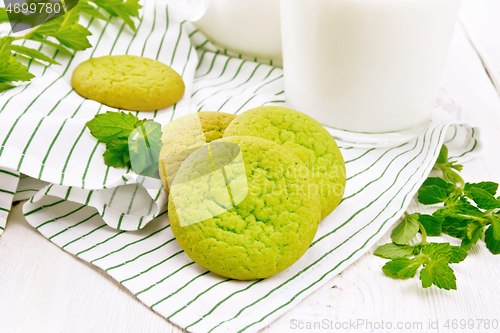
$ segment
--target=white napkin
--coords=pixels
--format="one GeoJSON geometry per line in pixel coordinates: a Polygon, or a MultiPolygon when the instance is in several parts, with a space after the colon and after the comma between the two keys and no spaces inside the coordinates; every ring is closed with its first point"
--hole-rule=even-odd
{"type": "Polygon", "coordinates": [[[103,269],[154,310],[181,327],[193,332],[254,332],[264,327],[333,277],[367,251],[401,216],[434,164],[442,144],[446,142],[457,161],[472,157],[480,148],[477,129],[466,124],[454,124],[450,121],[434,120],[422,135],[412,142],[391,149],[359,149],[340,144],[346,165],[348,179],[344,198],[340,206],[321,222],[315,241],[303,257],[290,268],[268,279],[255,281],[235,281],[222,278],[205,270],[191,261],[178,245],[169,227],[168,217],[164,210],[166,195],[152,184],[144,187],[143,178],[123,169],[106,168],[101,157],[105,147],[97,142],[85,128],[85,123],[97,113],[112,109],[82,98],[70,89],[71,72],[76,65],[90,57],[112,54],[134,54],[160,60],[182,74],[187,87],[185,97],[174,107],[153,113],[140,112],[139,117],[153,117],[164,124],[193,110],[215,110],[236,113],[261,105],[285,105],[282,70],[244,57],[229,57],[220,52],[211,52],[217,49],[187,22],[181,22],[163,1],[144,2],[143,18],[135,35],[114,19],[109,24],[93,21],[90,27],[92,49],[77,53],[73,59],[57,55],[56,59],[62,66],[30,66],[37,76],[33,82],[0,95],[0,175],[0,218],[2,229],[21,173],[50,183],[35,193],[41,186],[22,178],[17,197],[33,195],[24,206],[24,213],[28,222],[50,240],[65,250],[103,269]]]}

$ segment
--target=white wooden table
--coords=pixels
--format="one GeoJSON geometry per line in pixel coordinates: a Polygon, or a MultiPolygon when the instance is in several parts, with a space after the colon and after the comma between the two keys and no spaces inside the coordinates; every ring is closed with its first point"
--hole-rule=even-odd
{"type": "MultiPolygon", "coordinates": [[[[340,274],[262,331],[267,332],[399,331],[410,332],[499,332],[500,328],[487,330],[484,321],[478,330],[479,320],[500,321],[500,256],[493,256],[485,247],[483,242],[473,248],[465,262],[455,266],[458,291],[444,291],[433,287],[422,290],[419,279],[393,280],[385,276],[381,269],[386,260],[373,256],[374,248],[390,240],[388,233],[369,252],[340,274]],[[459,330],[445,327],[446,321],[474,320],[475,329],[459,330]],[[316,322],[325,325],[318,329],[306,329],[307,325],[316,322]],[[392,324],[392,331],[386,328],[392,324]]],[[[22,214],[22,203],[13,209],[5,231],[0,240],[0,332],[179,332],[183,331],[142,304],[128,291],[101,270],[61,250],[28,225],[22,214]]],[[[482,155],[464,165],[463,178],[470,182],[490,180],[500,183],[500,4],[497,0],[464,0],[461,16],[462,24],[458,24],[442,85],[449,97],[458,103],[464,119],[479,125],[484,149],[482,155]],[[491,80],[485,69],[485,65],[490,72],[491,80]]],[[[408,211],[426,211],[413,202],[408,211]]],[[[452,243],[458,244],[457,240],[449,238],[452,243]]]]}

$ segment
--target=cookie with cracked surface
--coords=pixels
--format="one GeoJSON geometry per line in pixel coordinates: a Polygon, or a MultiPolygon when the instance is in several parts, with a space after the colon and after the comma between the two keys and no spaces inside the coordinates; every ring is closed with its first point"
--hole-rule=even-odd
{"type": "Polygon", "coordinates": [[[128,55],[119,55],[92,58],[79,64],[73,72],[71,83],[76,92],[82,96],[114,108],[136,111],[150,111],[169,107],[181,99],[185,90],[185,86],[181,76],[170,67],[158,61],[147,58],[128,55]]]}
{"type": "Polygon", "coordinates": [[[178,242],[188,256],[201,266],[221,276],[241,280],[251,280],[269,277],[291,266],[305,253],[315,236],[321,215],[321,207],[316,183],[305,164],[294,154],[282,146],[261,137],[225,137],[200,148],[189,156],[179,170],[169,196],[169,216],[172,230],[178,242]]]}
{"type": "Polygon", "coordinates": [[[168,192],[169,186],[173,181],[177,171],[185,159],[195,150],[209,142],[222,138],[225,131],[230,122],[236,117],[235,115],[221,112],[197,112],[176,119],[167,124],[162,130],[162,139],[163,145],[160,153],[159,162],[159,169],[161,178],[168,192]]]}
{"type": "Polygon", "coordinates": [[[259,107],[246,111],[237,117],[226,129],[224,136],[255,136],[270,140],[287,148],[300,158],[308,167],[318,185],[321,200],[322,218],[328,216],[339,204],[344,193],[346,181],[346,174],[344,161],[340,151],[333,137],[314,119],[300,112],[285,107],[268,106],[259,107]]]}

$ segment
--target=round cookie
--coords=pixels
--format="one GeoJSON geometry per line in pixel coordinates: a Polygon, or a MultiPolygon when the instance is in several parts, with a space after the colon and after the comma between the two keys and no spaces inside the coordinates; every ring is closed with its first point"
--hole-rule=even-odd
{"type": "Polygon", "coordinates": [[[178,242],[188,256],[201,266],[221,276],[241,280],[251,280],[269,277],[289,267],[305,253],[315,236],[321,215],[321,207],[316,184],[304,163],[295,155],[285,148],[268,140],[255,137],[242,137],[223,138],[199,149],[188,157],[179,170],[170,192],[168,212],[172,230],[178,242]],[[220,174],[223,166],[225,170],[225,178],[220,174]],[[231,197],[224,193],[230,191],[231,197]]]}
{"type": "Polygon", "coordinates": [[[161,179],[166,187],[167,191],[175,176],[177,171],[184,160],[195,150],[209,142],[222,138],[225,131],[230,122],[236,117],[235,115],[221,112],[198,112],[176,119],[165,126],[162,130],[162,139],[163,145],[160,153],[159,162],[159,171],[161,179]]]}
{"type": "Polygon", "coordinates": [[[118,55],[92,58],[78,65],[73,72],[71,82],[74,90],[82,96],[114,108],[137,111],[144,111],[160,109],[171,106],[181,99],[185,90],[185,85],[180,75],[168,66],[160,62],[147,58],[128,55],[118,55]]]}
{"type": "Polygon", "coordinates": [[[255,136],[270,140],[282,145],[290,150],[304,162],[312,173],[320,191],[322,218],[326,217],[338,206],[344,193],[346,176],[344,160],[334,139],[319,123],[312,118],[302,113],[288,108],[272,106],[259,107],[246,111],[235,119],[227,128],[224,136],[255,136]]]}

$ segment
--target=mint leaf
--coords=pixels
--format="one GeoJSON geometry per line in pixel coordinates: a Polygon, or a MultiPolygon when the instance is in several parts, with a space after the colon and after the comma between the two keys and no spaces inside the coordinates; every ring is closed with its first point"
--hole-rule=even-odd
{"type": "Polygon", "coordinates": [[[412,214],[405,217],[401,223],[392,231],[391,236],[394,243],[399,244],[404,244],[414,238],[417,233],[419,229],[418,218],[418,214],[412,214]]]}
{"type": "Polygon", "coordinates": [[[420,279],[424,288],[428,288],[433,284],[442,289],[449,290],[456,290],[456,278],[454,273],[452,269],[443,261],[431,261],[421,270],[420,275],[420,279]]]}
{"type": "Polygon", "coordinates": [[[433,284],[442,289],[449,290],[457,290],[456,281],[456,277],[453,270],[449,266],[445,264],[438,263],[431,266],[433,273],[432,272],[433,278],[433,284]]]}
{"type": "Polygon", "coordinates": [[[382,269],[387,276],[393,277],[397,277],[405,279],[414,276],[416,272],[422,263],[422,258],[416,258],[412,259],[404,258],[398,258],[390,261],[385,264],[382,269]]]}
{"type": "Polygon", "coordinates": [[[129,167],[130,163],[129,146],[127,140],[120,140],[116,141],[106,144],[106,150],[103,155],[104,159],[106,165],[111,166],[117,168],[125,168],[129,167]]]}
{"type": "Polygon", "coordinates": [[[92,47],[87,38],[91,34],[89,30],[83,26],[78,24],[79,18],[78,11],[72,10],[60,17],[64,18],[64,19],[59,29],[55,32],[48,34],[54,37],[62,44],[66,46],[75,50],[84,50],[88,48],[92,47]]]}
{"type": "Polygon", "coordinates": [[[446,146],[444,145],[442,145],[439,156],[438,157],[436,161],[436,163],[440,164],[444,164],[448,163],[448,150],[446,146]]]}
{"type": "Polygon", "coordinates": [[[447,182],[441,178],[437,177],[430,177],[426,179],[422,185],[423,186],[428,186],[435,185],[443,189],[447,194],[448,195],[454,192],[457,187],[455,184],[449,183],[447,182]]]}
{"type": "Polygon", "coordinates": [[[418,220],[422,225],[425,229],[426,232],[428,236],[439,236],[442,232],[442,221],[438,219],[431,215],[422,214],[418,214],[418,220]]]}
{"type": "Polygon", "coordinates": [[[139,17],[139,13],[138,11],[142,6],[138,4],[138,0],[128,0],[124,2],[121,0],[92,0],[93,4],[94,3],[105,10],[113,16],[118,16],[134,31],[136,30],[134,22],[131,17],[139,17]]]}
{"type": "Polygon", "coordinates": [[[405,267],[398,272],[397,273],[398,276],[404,279],[413,277],[415,276],[417,271],[422,265],[426,260],[425,258],[421,257],[417,257],[410,260],[412,261],[405,267]]]}
{"type": "Polygon", "coordinates": [[[158,174],[159,155],[162,147],[162,138],[161,124],[155,122],[151,120],[144,119],[135,124],[135,128],[129,136],[129,144],[131,164],[132,168],[136,173],[152,177],[156,177],[158,174]]]}
{"type": "Polygon", "coordinates": [[[71,56],[72,52],[70,51],[65,47],[59,44],[50,41],[45,39],[42,35],[35,33],[31,33],[33,34],[30,34],[28,39],[33,40],[52,47],[59,51],[61,55],[62,54],[71,56]]]}
{"type": "Polygon", "coordinates": [[[449,263],[458,263],[464,260],[467,256],[467,252],[461,247],[455,246],[451,246],[450,256],[449,261],[449,263]]]}
{"type": "Polygon", "coordinates": [[[443,220],[442,225],[442,229],[443,233],[447,234],[454,237],[462,239],[466,238],[467,234],[468,224],[468,220],[455,218],[451,217],[445,217],[443,220]]]}
{"type": "Polygon", "coordinates": [[[448,243],[430,243],[429,245],[425,247],[422,251],[422,253],[426,255],[433,260],[444,260],[447,264],[449,260],[451,255],[451,245],[448,243]]]}
{"type": "Polygon", "coordinates": [[[415,246],[403,245],[393,243],[389,243],[383,245],[379,247],[374,251],[374,255],[384,258],[389,259],[395,259],[401,257],[405,257],[416,254],[415,252],[416,248],[415,246]]]}
{"type": "Polygon", "coordinates": [[[472,187],[464,192],[469,197],[473,199],[476,204],[479,208],[487,210],[491,209],[500,208],[500,201],[496,199],[493,195],[484,189],[477,187],[472,187]]]}
{"type": "Polygon", "coordinates": [[[498,215],[494,215],[490,216],[491,223],[491,227],[493,230],[492,235],[494,240],[500,240],[500,219],[498,215]]]}
{"type": "Polygon", "coordinates": [[[10,50],[7,54],[0,54],[0,83],[5,83],[17,81],[27,81],[31,80],[34,76],[33,74],[29,73],[28,68],[24,65],[17,61],[16,61],[15,57],[10,55],[10,50]]]}
{"type": "Polygon", "coordinates": [[[1,92],[12,89],[13,88],[14,88],[16,87],[12,85],[7,83],[0,83],[0,92],[1,92]]]}
{"type": "Polygon", "coordinates": [[[463,239],[463,240],[460,247],[464,249],[466,251],[470,250],[472,246],[476,244],[482,237],[484,232],[484,227],[481,225],[472,230],[470,234],[470,237],[468,238],[463,239]]]}
{"type": "Polygon", "coordinates": [[[0,23],[7,22],[9,22],[9,18],[8,16],[5,8],[1,8],[0,6],[0,23]]]}
{"type": "Polygon", "coordinates": [[[130,113],[120,112],[113,112],[109,111],[105,113],[96,115],[91,121],[85,123],[94,137],[101,142],[108,143],[122,139],[128,140],[129,136],[135,128],[135,124],[140,120],[137,117],[130,113]]]}
{"type": "Polygon", "coordinates": [[[423,204],[428,205],[440,203],[444,202],[447,198],[448,196],[445,190],[442,188],[436,185],[428,185],[430,186],[425,186],[421,187],[418,191],[418,201],[423,204]]]}
{"type": "Polygon", "coordinates": [[[494,226],[490,225],[487,229],[485,233],[485,242],[487,247],[493,255],[494,254],[500,254],[500,240],[496,240],[494,237],[494,226]]]}
{"type": "Polygon", "coordinates": [[[492,182],[482,182],[478,183],[466,183],[464,187],[464,191],[469,191],[473,188],[479,188],[484,190],[492,195],[496,195],[497,189],[498,191],[499,184],[492,182]]]}
{"type": "Polygon", "coordinates": [[[98,9],[91,5],[87,2],[82,0],[79,0],[79,1],[76,7],[75,7],[79,12],[84,13],[102,20],[107,21],[109,20],[98,10],[98,9]]]}
{"type": "Polygon", "coordinates": [[[30,58],[35,59],[41,60],[52,64],[56,64],[59,65],[59,63],[51,58],[38,51],[38,50],[19,45],[11,45],[11,49],[16,52],[20,54],[24,55],[30,58]]]}
{"type": "Polygon", "coordinates": [[[40,35],[45,35],[55,37],[62,45],[75,50],[84,50],[92,46],[86,37],[92,34],[87,29],[78,23],[79,19],[79,15],[77,10],[72,10],[57,18],[45,23],[37,28],[35,32],[40,35]]]}

